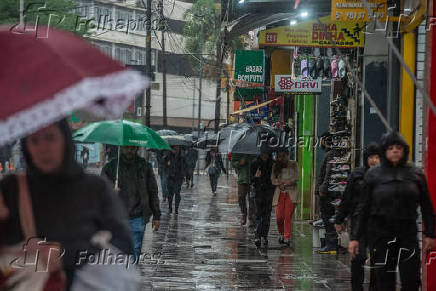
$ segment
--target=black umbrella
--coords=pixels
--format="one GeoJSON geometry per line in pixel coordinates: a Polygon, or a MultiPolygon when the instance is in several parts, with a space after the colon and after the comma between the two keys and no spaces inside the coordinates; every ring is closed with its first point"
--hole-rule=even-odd
{"type": "Polygon", "coordinates": [[[216,134],[212,132],[208,132],[204,133],[203,137],[200,137],[196,144],[196,147],[203,148],[207,146],[208,145],[214,146],[218,145],[219,138],[220,138],[219,134],[216,134]]]}
{"type": "Polygon", "coordinates": [[[219,150],[219,152],[225,153],[229,153],[238,140],[251,128],[253,128],[253,126],[247,123],[239,123],[237,124],[232,124],[224,128],[220,131],[219,150]]]}
{"type": "Polygon", "coordinates": [[[236,143],[233,147],[231,151],[233,153],[256,155],[262,154],[260,153],[264,152],[271,152],[278,149],[280,145],[280,131],[276,129],[266,125],[256,125],[255,127],[248,129],[245,133],[236,143]]]}
{"type": "Polygon", "coordinates": [[[184,136],[178,135],[171,135],[169,136],[161,136],[161,138],[165,140],[170,146],[190,146],[190,143],[187,141],[186,140],[184,136]]]}

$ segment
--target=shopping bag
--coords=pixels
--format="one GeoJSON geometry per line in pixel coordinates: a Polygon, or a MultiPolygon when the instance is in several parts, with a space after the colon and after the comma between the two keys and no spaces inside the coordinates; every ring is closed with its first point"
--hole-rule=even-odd
{"type": "Polygon", "coordinates": [[[36,237],[35,225],[32,206],[25,173],[20,173],[17,175],[18,183],[18,207],[22,231],[25,237],[25,241],[19,243],[11,246],[0,246],[0,290],[21,291],[35,290],[36,291],[57,291],[64,290],[66,282],[65,275],[61,269],[61,259],[63,252],[58,243],[50,242],[36,237]],[[57,257],[55,254],[56,250],[58,253],[57,257]]]}
{"type": "Polygon", "coordinates": [[[126,256],[122,264],[117,260],[107,260],[103,259],[101,264],[86,264],[77,269],[75,273],[74,279],[72,284],[71,291],[92,291],[96,290],[115,291],[123,290],[124,291],[137,291],[141,290],[141,278],[137,264],[128,265],[127,262],[134,262],[129,260],[135,256],[133,255],[124,254],[109,242],[111,238],[111,233],[107,231],[98,231],[93,237],[91,241],[93,245],[100,246],[104,251],[99,254],[113,255],[113,257],[126,256]]]}

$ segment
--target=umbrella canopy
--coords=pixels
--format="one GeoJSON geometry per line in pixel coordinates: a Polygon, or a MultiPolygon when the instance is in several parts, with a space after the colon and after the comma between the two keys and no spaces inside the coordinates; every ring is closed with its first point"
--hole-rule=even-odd
{"type": "Polygon", "coordinates": [[[4,73],[0,79],[1,102],[4,106],[0,106],[0,145],[18,139],[71,114],[72,111],[83,109],[100,116],[119,116],[129,106],[135,95],[144,89],[149,83],[137,72],[128,70],[121,64],[102,53],[85,40],[65,31],[39,26],[37,31],[19,31],[3,26],[0,30],[0,61],[4,73]]]}
{"type": "Polygon", "coordinates": [[[203,137],[200,137],[196,144],[197,147],[205,147],[208,145],[217,145],[220,138],[220,135],[218,134],[206,132],[203,137]]]}
{"type": "Polygon", "coordinates": [[[230,153],[233,147],[236,143],[249,129],[253,127],[252,125],[245,123],[241,123],[239,124],[232,124],[224,128],[220,131],[219,151],[223,153],[230,153]]]}
{"type": "Polygon", "coordinates": [[[125,120],[116,120],[112,121],[105,121],[93,123],[83,128],[76,131],[73,136],[73,140],[81,142],[97,142],[111,145],[126,146],[137,146],[146,147],[152,149],[164,149],[171,150],[167,142],[151,129],[143,125],[125,120]]]}
{"type": "Polygon", "coordinates": [[[245,132],[245,134],[236,142],[231,151],[233,153],[243,154],[258,155],[264,152],[272,152],[278,148],[278,144],[280,137],[280,132],[274,128],[266,125],[257,125],[245,132]],[[275,138],[275,142],[271,143],[271,138],[275,138]]]}
{"type": "Polygon", "coordinates": [[[189,142],[185,140],[184,136],[178,135],[174,135],[170,136],[162,136],[163,139],[171,146],[190,146],[190,144],[189,142]]]}
{"type": "Polygon", "coordinates": [[[176,131],[167,129],[164,129],[156,131],[157,134],[161,136],[169,136],[178,135],[176,131]]]}

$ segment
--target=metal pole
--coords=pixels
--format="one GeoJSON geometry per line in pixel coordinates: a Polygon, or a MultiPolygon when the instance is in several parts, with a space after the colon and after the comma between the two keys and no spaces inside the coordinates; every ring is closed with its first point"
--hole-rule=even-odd
{"type": "Polygon", "coordinates": [[[192,110],[192,132],[194,131],[195,125],[195,99],[196,83],[195,78],[193,78],[193,93],[192,110]]]}
{"type": "Polygon", "coordinates": [[[162,65],[163,81],[162,79],[163,85],[162,91],[163,95],[163,127],[166,128],[167,126],[167,81],[166,70],[165,41],[165,36],[164,38],[165,32],[166,31],[162,30],[162,65]]]}
{"type": "MultiPolygon", "coordinates": [[[[199,53],[200,58],[199,87],[199,93],[198,112],[198,127],[197,129],[198,131],[197,136],[199,140],[200,134],[201,114],[201,108],[202,90],[202,86],[203,66],[203,54],[202,56],[203,50],[203,22],[201,24],[200,37],[200,55],[199,53]]],[[[203,21],[203,17],[202,19],[201,17],[202,21],[203,21]]]]}
{"type": "Polygon", "coordinates": [[[20,26],[23,27],[24,21],[24,0],[20,0],[20,26]]]}
{"type": "MultiPolygon", "coordinates": [[[[146,74],[150,81],[152,81],[151,57],[151,0],[147,0],[146,11],[146,74]]],[[[150,118],[151,96],[151,90],[150,85],[146,90],[146,111],[145,118],[144,122],[146,126],[150,127],[150,118]]]]}

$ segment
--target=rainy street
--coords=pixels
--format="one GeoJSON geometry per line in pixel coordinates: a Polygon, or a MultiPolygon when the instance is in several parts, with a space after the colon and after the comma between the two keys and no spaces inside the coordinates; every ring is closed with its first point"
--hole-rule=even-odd
{"type": "Polygon", "coordinates": [[[219,182],[217,196],[212,196],[207,176],[195,176],[196,185],[191,189],[182,188],[182,199],[179,215],[168,214],[167,204],[162,203],[161,229],[154,234],[149,226],[146,232],[143,245],[143,252],[149,255],[142,269],[145,282],[145,290],[208,290],[217,289],[284,290],[349,290],[350,282],[350,272],[348,255],[338,255],[315,254],[312,244],[311,226],[306,221],[295,221],[293,227],[290,248],[278,244],[278,234],[273,213],[272,217],[268,248],[257,249],[253,243],[254,235],[246,226],[239,226],[240,210],[237,202],[236,183],[232,176],[227,182],[226,176],[222,175],[219,182]]]}

